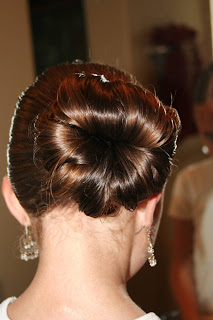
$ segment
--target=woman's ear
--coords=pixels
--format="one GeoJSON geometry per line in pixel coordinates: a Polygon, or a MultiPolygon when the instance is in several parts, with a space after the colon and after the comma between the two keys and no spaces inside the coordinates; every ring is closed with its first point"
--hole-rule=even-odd
{"type": "Polygon", "coordinates": [[[2,185],[2,192],[6,203],[8,208],[12,214],[18,221],[18,222],[24,226],[28,226],[31,224],[29,216],[20,204],[14,192],[10,181],[8,177],[8,175],[6,175],[3,180],[2,185]]]}
{"type": "Polygon", "coordinates": [[[136,209],[137,219],[137,229],[139,225],[140,226],[148,227],[152,226],[154,217],[155,209],[157,205],[161,199],[162,195],[162,192],[161,192],[139,203],[136,209]]]}

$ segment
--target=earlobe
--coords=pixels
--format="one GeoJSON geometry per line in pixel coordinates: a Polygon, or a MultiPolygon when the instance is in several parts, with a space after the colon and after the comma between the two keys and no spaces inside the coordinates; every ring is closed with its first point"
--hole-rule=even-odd
{"type": "Polygon", "coordinates": [[[10,181],[7,175],[6,175],[3,180],[2,185],[2,192],[7,206],[9,210],[12,214],[18,221],[21,224],[25,226],[29,226],[31,224],[30,219],[28,215],[24,209],[20,204],[14,192],[10,181]]]}

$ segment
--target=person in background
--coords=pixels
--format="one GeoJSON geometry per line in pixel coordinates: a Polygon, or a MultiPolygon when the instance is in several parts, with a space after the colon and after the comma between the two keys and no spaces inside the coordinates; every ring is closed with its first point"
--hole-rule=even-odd
{"type": "Polygon", "coordinates": [[[210,154],[207,159],[192,164],[180,171],[175,182],[169,209],[169,213],[174,219],[174,234],[173,245],[172,272],[172,283],[173,291],[184,319],[187,320],[201,320],[206,315],[213,316],[213,215],[213,116],[213,65],[210,65],[208,69],[204,70],[198,81],[195,94],[195,108],[194,108],[196,124],[203,144],[203,149],[210,154]]]}
{"type": "Polygon", "coordinates": [[[12,122],[8,150],[8,175],[4,178],[2,188],[6,203],[11,212],[24,228],[24,235],[21,241],[21,259],[28,260],[39,256],[38,269],[32,282],[21,296],[7,298],[0,306],[0,320],[43,319],[59,320],[89,319],[93,320],[116,319],[129,320],[136,319],[151,320],[160,319],[152,312],[147,314],[131,300],[126,290],[126,283],[143,265],[148,260],[151,267],[156,265],[153,244],[155,240],[161,216],[161,202],[164,186],[170,173],[180,122],[177,111],[162,104],[155,95],[145,89],[130,75],[109,66],[97,64],[76,62],[52,67],[45,72],[20,96],[12,122]]]}

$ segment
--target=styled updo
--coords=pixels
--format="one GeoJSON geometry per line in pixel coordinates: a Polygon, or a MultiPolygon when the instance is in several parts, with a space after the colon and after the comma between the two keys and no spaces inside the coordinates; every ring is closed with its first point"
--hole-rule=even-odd
{"type": "Polygon", "coordinates": [[[20,97],[17,104],[12,122],[8,150],[8,174],[16,195],[24,209],[35,217],[40,216],[46,212],[58,206],[69,207],[72,203],[77,203],[79,210],[90,216],[95,217],[113,213],[123,206],[128,210],[134,210],[140,202],[161,191],[171,170],[171,160],[175,150],[177,135],[180,128],[180,120],[175,109],[163,105],[157,97],[137,83],[132,76],[109,66],[89,63],[74,63],[56,66],[49,69],[37,78],[35,82],[20,97]]]}

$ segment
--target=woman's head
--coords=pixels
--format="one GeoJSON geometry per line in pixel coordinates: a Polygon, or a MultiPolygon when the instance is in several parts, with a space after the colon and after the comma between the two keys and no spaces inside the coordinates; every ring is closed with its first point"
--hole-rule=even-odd
{"type": "Polygon", "coordinates": [[[8,174],[17,198],[24,209],[31,215],[35,217],[39,216],[58,206],[68,207],[73,204],[77,204],[79,209],[87,215],[94,217],[111,214],[124,207],[128,210],[134,210],[140,202],[161,191],[171,170],[171,160],[175,150],[177,136],[180,126],[179,118],[175,110],[165,106],[151,93],[139,85],[132,76],[105,65],[76,63],[61,65],[50,68],[43,74],[21,95],[17,104],[11,127],[8,151],[8,174]]]}

